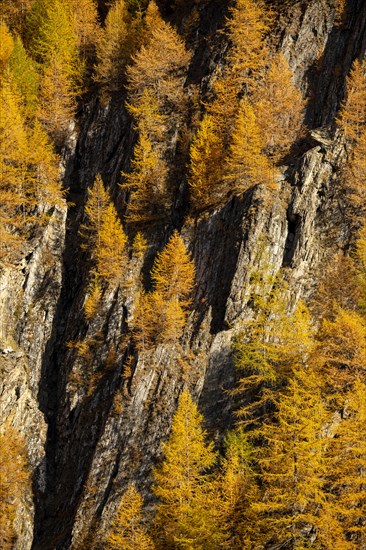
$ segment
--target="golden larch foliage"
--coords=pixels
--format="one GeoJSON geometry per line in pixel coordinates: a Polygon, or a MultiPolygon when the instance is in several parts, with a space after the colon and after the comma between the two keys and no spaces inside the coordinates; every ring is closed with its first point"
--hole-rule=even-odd
{"type": "Polygon", "coordinates": [[[167,109],[171,112],[181,111],[186,102],[183,92],[183,85],[187,68],[191,55],[186,49],[183,41],[173,27],[164,21],[156,10],[154,14],[154,27],[151,31],[147,44],[143,45],[133,57],[133,64],[127,68],[127,72],[130,103],[136,105],[146,89],[152,90],[159,104],[161,112],[167,109]]]}
{"type": "Polygon", "coordinates": [[[221,138],[217,131],[214,117],[206,114],[203,119],[193,140],[190,148],[189,179],[188,183],[190,187],[192,200],[194,207],[199,210],[217,204],[220,200],[224,191],[223,180],[223,160],[224,156],[223,145],[221,138]]]}
{"type": "Polygon", "coordinates": [[[346,87],[346,98],[342,103],[339,115],[338,123],[343,130],[347,139],[353,143],[357,143],[362,133],[365,133],[366,121],[366,61],[361,62],[356,60],[353,65],[347,80],[346,87]]]}
{"type": "Polygon", "coordinates": [[[261,136],[264,142],[264,152],[277,161],[287,152],[291,144],[295,141],[299,134],[303,121],[305,104],[300,91],[296,86],[293,79],[293,75],[283,54],[276,54],[263,80],[256,88],[253,96],[254,110],[261,136]]]}
{"type": "Polygon", "coordinates": [[[171,430],[168,440],[163,445],[164,461],[153,471],[154,483],[153,490],[159,501],[156,510],[155,524],[157,532],[157,540],[162,541],[162,547],[199,548],[219,547],[221,534],[213,498],[213,485],[207,476],[207,470],[213,466],[216,460],[212,443],[206,443],[206,434],[202,427],[203,418],[192,399],[188,390],[184,390],[180,397],[178,407],[173,419],[171,430]]]}
{"type": "Polygon", "coordinates": [[[275,422],[265,422],[259,431],[260,436],[264,444],[257,448],[257,456],[263,488],[263,497],[257,502],[252,502],[252,510],[258,514],[256,525],[256,542],[264,542],[270,538],[274,544],[281,544],[290,539],[296,548],[306,547],[306,526],[315,528],[319,520],[319,514],[324,498],[322,486],[326,469],[324,440],[320,435],[328,416],[322,402],[320,391],[320,381],[317,373],[303,366],[298,368],[284,389],[277,394],[275,401],[276,405],[275,422]]]}
{"type": "Polygon", "coordinates": [[[131,172],[122,174],[125,179],[124,187],[132,190],[126,217],[128,222],[134,222],[143,223],[161,218],[170,205],[166,190],[167,168],[166,162],[161,158],[159,152],[154,148],[150,139],[145,133],[141,133],[134,149],[134,156],[131,162],[131,172]]]}
{"type": "Polygon", "coordinates": [[[119,219],[114,205],[110,202],[102,216],[100,230],[98,233],[98,245],[95,252],[96,258],[96,269],[101,278],[109,282],[114,283],[119,282],[123,274],[124,268],[127,262],[126,253],[126,248],[127,238],[123,230],[122,224],[119,219]]]}
{"type": "Polygon", "coordinates": [[[27,464],[26,452],[24,442],[14,428],[10,428],[0,435],[0,463],[1,467],[0,476],[0,545],[3,550],[9,550],[14,547],[14,543],[16,538],[13,526],[17,509],[22,498],[27,490],[30,486],[30,477],[27,464]]]}
{"type": "Polygon", "coordinates": [[[91,321],[96,315],[100,306],[102,297],[102,290],[97,276],[95,276],[89,286],[88,291],[87,297],[84,304],[84,310],[85,316],[88,321],[91,321]]]}
{"type": "Polygon", "coordinates": [[[194,284],[195,274],[194,262],[187,251],[183,240],[177,231],[174,231],[167,244],[161,253],[158,253],[151,271],[151,275],[154,285],[154,289],[162,295],[165,300],[169,300],[174,299],[178,300],[183,307],[187,307],[190,302],[189,297],[194,284]]]}
{"type": "Polygon", "coordinates": [[[119,550],[123,548],[123,550],[151,550],[155,547],[152,540],[148,535],[146,529],[143,524],[143,518],[142,513],[143,501],[142,497],[133,483],[127,489],[120,502],[118,510],[113,522],[107,538],[107,548],[110,550],[119,550]]]}
{"type": "Polygon", "coordinates": [[[350,542],[348,547],[355,550],[366,545],[366,527],[365,523],[366,511],[366,491],[365,482],[366,460],[366,385],[361,379],[357,379],[345,396],[343,418],[338,427],[335,437],[330,440],[328,448],[329,474],[331,481],[331,497],[344,533],[350,542]]]}
{"type": "Polygon", "coordinates": [[[0,20],[0,77],[9,60],[13,50],[14,46],[14,40],[7,26],[4,22],[0,20]]]}
{"type": "Polygon", "coordinates": [[[264,184],[270,189],[275,189],[275,185],[274,180],[275,170],[269,159],[264,155],[263,151],[265,143],[264,138],[258,125],[252,105],[248,101],[244,99],[241,103],[234,127],[228,156],[225,169],[225,179],[229,184],[229,189],[235,193],[241,193],[257,184],[264,184]]]}

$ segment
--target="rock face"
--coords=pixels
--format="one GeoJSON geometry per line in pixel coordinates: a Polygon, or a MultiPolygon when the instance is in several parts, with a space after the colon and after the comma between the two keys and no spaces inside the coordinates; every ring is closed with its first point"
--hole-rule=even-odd
{"type": "MultiPolygon", "coordinates": [[[[289,285],[289,308],[301,297],[310,296],[321,262],[349,239],[338,190],[339,169],[345,159],[344,146],[332,124],[344,92],[345,78],[355,57],[364,55],[366,44],[366,4],[361,0],[348,0],[347,16],[342,24],[335,22],[334,0],[273,1],[280,10],[271,40],[274,46],[283,51],[308,102],[307,123],[312,132],[300,143],[289,164],[282,167],[281,192],[266,203],[260,188],[229,200],[223,207],[194,219],[183,219],[184,209],[179,205],[169,221],[151,231],[146,263],[131,262],[129,276],[136,281],[141,271],[146,276],[155,253],[165,244],[174,226],[178,227],[196,262],[197,279],[193,305],[181,345],[164,346],[137,354],[127,333],[136,297],[136,285],[119,286],[104,297],[102,311],[88,324],[83,315],[89,265],[78,236],[86,190],[99,171],[109,185],[117,204],[122,204],[117,185],[120,171],[126,167],[135,141],[129,117],[125,110],[123,97],[113,97],[106,107],[95,98],[82,107],[79,135],[74,152],[66,161],[65,181],[70,190],[67,221],[64,210],[55,210],[41,238],[33,244],[22,264],[11,271],[2,271],[0,281],[1,346],[0,367],[4,374],[0,396],[2,421],[10,417],[25,436],[34,475],[35,505],[34,534],[32,538],[33,504],[27,498],[23,520],[19,522],[19,550],[56,550],[98,548],[98,538],[108,526],[127,482],[133,480],[149,495],[149,474],[160,455],[160,442],[166,438],[179,393],[186,383],[199,403],[212,436],[219,440],[223,430],[231,426],[233,404],[224,390],[233,386],[236,376],[232,361],[232,340],[251,313],[249,300],[255,284],[252,275],[270,264],[273,274],[281,271],[289,285]],[[84,355],[68,342],[91,341],[91,353],[84,355]]],[[[210,86],[210,76],[226,47],[211,37],[217,28],[222,27],[225,15],[217,2],[209,2],[201,8],[201,25],[194,39],[194,55],[188,81],[198,83],[203,91],[210,86]]]]}

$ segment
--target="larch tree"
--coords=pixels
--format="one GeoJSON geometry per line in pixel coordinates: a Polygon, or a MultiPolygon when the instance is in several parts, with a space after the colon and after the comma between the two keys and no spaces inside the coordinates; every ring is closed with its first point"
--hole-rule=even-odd
{"type": "Polygon", "coordinates": [[[236,366],[243,374],[236,389],[232,390],[234,394],[244,395],[244,403],[237,412],[241,424],[249,426],[254,433],[266,417],[271,416],[275,408],[276,396],[292,376],[294,370],[300,367],[313,349],[312,329],[308,310],[304,304],[300,302],[292,314],[288,314],[286,301],[281,294],[282,289],[278,288],[269,298],[267,302],[259,311],[255,320],[248,322],[247,326],[241,335],[237,339],[234,346],[236,366]]]}
{"type": "Polygon", "coordinates": [[[100,83],[110,91],[120,89],[124,80],[124,70],[129,57],[128,38],[128,12],[125,0],[115,0],[108,12],[105,23],[105,27],[101,32],[96,45],[97,62],[95,72],[95,80],[100,83]]]}
{"type": "Polygon", "coordinates": [[[161,218],[168,209],[170,205],[170,201],[166,189],[166,182],[168,169],[166,162],[162,159],[159,151],[153,147],[152,141],[145,133],[141,133],[134,149],[134,154],[131,164],[131,171],[123,173],[125,181],[122,187],[129,189],[131,193],[127,211],[127,221],[135,223],[145,223],[161,218]]]}
{"type": "Polygon", "coordinates": [[[345,396],[343,414],[343,419],[339,425],[334,438],[330,440],[328,448],[330,495],[345,536],[349,542],[349,548],[354,549],[364,548],[366,544],[366,527],[365,523],[366,511],[366,482],[365,478],[366,466],[366,384],[360,379],[356,379],[354,383],[345,396]]]}
{"type": "MultiPolygon", "coordinates": [[[[273,544],[288,544],[295,548],[306,548],[308,541],[308,533],[311,529],[315,530],[326,520],[325,516],[320,514],[325,499],[323,487],[326,469],[325,454],[325,443],[321,433],[327,420],[327,414],[322,401],[318,374],[303,365],[296,370],[285,388],[277,394],[275,399],[276,407],[274,422],[265,422],[258,431],[263,443],[257,448],[257,459],[260,469],[260,477],[263,488],[263,495],[259,502],[252,502],[252,510],[258,514],[256,522],[256,543],[269,541],[273,544]]],[[[336,544],[335,548],[346,548],[336,544]]],[[[326,546],[319,546],[325,550],[326,546]]]]}
{"type": "Polygon", "coordinates": [[[187,307],[190,302],[189,298],[194,284],[195,274],[194,263],[189,254],[186,248],[183,240],[177,231],[174,231],[167,244],[164,248],[161,253],[158,253],[151,271],[151,275],[154,285],[154,289],[162,295],[164,299],[168,301],[172,299],[178,300],[183,307],[187,307]]]}
{"type": "Polygon", "coordinates": [[[243,192],[257,184],[263,183],[267,188],[271,189],[275,188],[274,178],[275,170],[269,159],[264,155],[263,151],[265,143],[264,138],[258,125],[253,108],[248,101],[244,99],[241,104],[237,116],[233,130],[228,156],[225,169],[225,179],[229,184],[230,191],[238,193],[243,192]]]}
{"type": "Polygon", "coordinates": [[[40,20],[37,38],[34,42],[34,52],[43,65],[43,72],[40,91],[39,119],[57,144],[61,144],[66,137],[69,125],[74,116],[76,105],[75,98],[83,72],[82,62],[78,61],[77,38],[73,27],[70,21],[68,11],[60,0],[48,4],[40,20]]]}
{"type": "Polygon", "coordinates": [[[229,11],[230,17],[227,21],[227,31],[231,47],[228,54],[227,65],[220,74],[213,87],[215,96],[213,102],[207,106],[208,111],[214,118],[219,132],[226,146],[229,141],[237,109],[240,95],[251,90],[253,82],[265,66],[268,53],[265,44],[265,36],[269,29],[269,16],[263,1],[247,0],[237,0],[235,4],[229,11]]]}
{"type": "Polygon", "coordinates": [[[0,20],[0,78],[10,58],[13,51],[14,45],[14,40],[12,35],[7,26],[4,22],[0,20]]]}
{"type": "Polygon", "coordinates": [[[154,18],[155,26],[149,34],[147,44],[141,46],[140,50],[133,56],[133,62],[127,69],[129,100],[132,105],[136,105],[146,89],[151,90],[159,103],[159,112],[164,113],[168,112],[174,117],[181,112],[186,102],[183,92],[183,86],[188,65],[192,55],[186,49],[183,41],[174,28],[163,20],[156,9],[154,18]]]}
{"type": "Polygon", "coordinates": [[[160,548],[173,549],[183,548],[190,549],[213,549],[218,547],[222,534],[217,521],[217,512],[214,503],[214,496],[213,483],[207,475],[208,470],[216,463],[216,456],[212,443],[206,443],[206,434],[202,427],[203,418],[192,399],[188,390],[184,390],[180,396],[178,408],[173,418],[171,430],[168,440],[163,445],[164,460],[153,472],[154,481],[153,490],[159,501],[156,507],[155,523],[157,531],[157,539],[160,543],[160,548]]]}
{"type": "Polygon", "coordinates": [[[206,114],[203,119],[192,142],[190,149],[189,176],[189,185],[193,204],[196,209],[200,210],[216,204],[222,199],[222,194],[224,190],[223,181],[223,161],[224,155],[222,139],[217,131],[214,118],[210,115],[206,114]]]}
{"type": "Polygon", "coordinates": [[[220,478],[221,492],[220,498],[221,520],[227,531],[227,544],[223,547],[234,550],[250,548],[252,533],[256,518],[251,509],[251,504],[259,499],[259,490],[256,481],[253,447],[249,441],[248,435],[242,428],[238,428],[234,431],[229,432],[225,440],[225,455],[221,465],[221,474],[220,478]]]}
{"type": "Polygon", "coordinates": [[[366,62],[361,62],[356,60],[353,65],[346,83],[346,97],[341,106],[338,122],[344,132],[347,139],[353,144],[357,143],[362,133],[365,133],[366,121],[366,62]]]}
{"type": "Polygon", "coordinates": [[[115,517],[107,537],[107,548],[110,550],[119,550],[123,548],[125,550],[153,550],[155,547],[152,540],[149,536],[143,523],[143,517],[142,513],[143,501],[142,497],[133,483],[127,489],[120,502],[117,513],[115,517]]]}
{"type": "Polygon", "coordinates": [[[106,191],[100,176],[98,175],[95,180],[93,186],[89,191],[88,199],[85,206],[85,212],[87,219],[80,229],[81,234],[87,242],[87,248],[89,248],[95,260],[95,270],[100,279],[112,284],[119,282],[124,272],[124,268],[127,262],[126,253],[127,238],[125,234],[114,205],[108,192],[106,191]]]}
{"type": "Polygon", "coordinates": [[[31,8],[34,0],[3,0],[0,4],[0,19],[6,22],[9,27],[17,33],[21,33],[23,30],[27,14],[31,8]]]}
{"type": "Polygon", "coordinates": [[[21,96],[26,116],[31,119],[35,117],[39,92],[39,82],[40,80],[36,65],[27,53],[22,42],[21,38],[17,36],[14,40],[14,47],[9,62],[9,68],[11,73],[10,77],[14,82],[21,96]]]}
{"type": "Polygon", "coordinates": [[[144,349],[158,343],[175,341],[180,337],[186,321],[188,306],[190,302],[189,296],[193,288],[195,272],[194,263],[187,251],[183,241],[179,234],[175,231],[163,251],[157,255],[151,272],[151,276],[154,286],[153,291],[148,293],[141,293],[137,303],[133,322],[135,337],[144,349]]]}
{"type": "Polygon", "coordinates": [[[0,485],[0,545],[3,550],[9,550],[13,548],[16,537],[14,529],[14,522],[17,510],[21,501],[30,485],[30,475],[28,470],[26,452],[24,441],[16,431],[12,428],[8,428],[4,433],[0,434],[0,462],[1,466],[0,485]]]}
{"type": "Polygon", "coordinates": [[[91,57],[92,55],[99,32],[97,2],[94,0],[71,0],[69,4],[69,17],[75,33],[77,46],[80,58],[83,60],[91,57]]]}
{"type": "Polygon", "coordinates": [[[324,319],[317,336],[317,343],[311,360],[322,373],[326,392],[329,401],[334,400],[339,405],[343,402],[344,394],[357,378],[365,376],[366,370],[366,326],[364,317],[355,311],[347,311],[340,307],[334,319],[324,319]]]}
{"type": "Polygon", "coordinates": [[[273,58],[270,66],[263,79],[255,89],[253,100],[255,116],[264,144],[264,152],[276,162],[287,152],[291,144],[295,141],[299,134],[303,121],[305,104],[300,91],[296,86],[293,79],[293,75],[283,54],[279,53],[273,58]]]}
{"type": "Polygon", "coordinates": [[[101,278],[113,284],[120,281],[127,263],[126,250],[127,238],[112,201],[107,207],[102,217],[100,230],[98,233],[98,245],[95,252],[96,260],[96,269],[101,278]]]}

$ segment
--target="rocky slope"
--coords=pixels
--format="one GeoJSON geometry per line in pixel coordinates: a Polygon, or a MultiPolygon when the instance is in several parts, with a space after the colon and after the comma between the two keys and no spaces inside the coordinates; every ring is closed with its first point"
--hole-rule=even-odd
{"type": "MultiPolygon", "coordinates": [[[[29,252],[18,268],[2,272],[0,282],[1,343],[0,368],[4,374],[0,395],[1,421],[11,416],[26,438],[34,482],[35,504],[28,497],[19,524],[19,550],[61,550],[97,547],[98,537],[108,525],[127,482],[133,479],[148,494],[150,469],[160,456],[160,441],[166,437],[181,387],[188,383],[205,416],[211,435],[216,438],[233,423],[233,404],[225,391],[235,383],[231,341],[251,313],[249,300],[255,284],[252,275],[270,264],[273,272],[281,272],[289,284],[289,307],[313,290],[321,262],[350,240],[339,191],[339,169],[345,159],[345,147],[334,127],[334,118],[344,93],[345,78],[354,59],[366,53],[366,6],[362,0],[349,0],[345,21],[335,22],[334,0],[276,1],[280,11],[270,40],[273,47],[282,50],[294,71],[297,83],[308,100],[306,120],[309,130],[282,168],[280,195],[272,197],[270,208],[264,206],[260,188],[230,200],[222,207],[194,218],[184,216],[184,185],[170,221],[155,227],[150,235],[148,253],[143,266],[137,259],[130,262],[130,279],[137,281],[141,269],[145,277],[155,254],[165,244],[174,227],[178,227],[196,262],[197,279],[192,310],[180,346],[162,346],[138,355],[126,332],[132,316],[137,285],[116,288],[104,297],[102,310],[92,322],[86,323],[83,313],[89,265],[78,236],[86,190],[99,171],[110,187],[118,205],[123,203],[117,185],[131,155],[134,139],[130,118],[124,108],[124,98],[118,94],[106,105],[94,97],[81,106],[78,130],[65,155],[65,186],[69,188],[70,207],[55,211],[42,235],[29,245],[29,252]],[[67,343],[85,340],[92,342],[91,353],[83,356],[67,343]]],[[[200,7],[201,25],[191,39],[194,52],[187,84],[198,83],[203,95],[210,86],[210,75],[222,61],[226,45],[216,31],[222,27],[225,15],[221,2],[210,2],[200,7]]],[[[167,17],[175,17],[165,5],[167,17]]]]}

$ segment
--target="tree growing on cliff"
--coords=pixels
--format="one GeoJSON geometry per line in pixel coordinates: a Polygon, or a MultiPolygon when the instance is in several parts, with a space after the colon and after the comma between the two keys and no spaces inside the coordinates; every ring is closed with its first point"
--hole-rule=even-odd
{"type": "Polygon", "coordinates": [[[233,130],[230,147],[225,169],[225,180],[229,183],[228,188],[234,193],[242,192],[257,184],[263,183],[270,189],[275,187],[274,182],[274,168],[268,158],[264,155],[263,151],[265,143],[259,127],[256,118],[253,108],[247,100],[243,100],[241,104],[238,112],[233,130]]]}
{"type": "Polygon", "coordinates": [[[186,100],[183,93],[183,85],[187,68],[191,55],[186,49],[183,41],[173,27],[164,21],[157,10],[154,11],[154,22],[155,26],[148,35],[148,40],[133,57],[133,63],[127,69],[129,100],[132,105],[137,105],[145,90],[151,90],[159,103],[159,109],[161,113],[170,112],[174,117],[183,110],[186,100]]]}
{"type": "Polygon", "coordinates": [[[338,122],[344,132],[346,137],[352,144],[356,144],[359,140],[361,135],[365,133],[366,123],[366,62],[361,62],[357,59],[353,65],[346,82],[346,98],[342,103],[339,115],[338,122]]]}
{"type": "Polygon", "coordinates": [[[154,284],[153,292],[141,293],[135,311],[133,324],[136,339],[144,348],[158,343],[175,341],[180,337],[187,317],[187,311],[190,301],[189,297],[193,287],[195,274],[194,263],[187,251],[183,241],[179,234],[175,231],[162,252],[157,255],[151,273],[151,277],[154,284]]]}
{"type": "Polygon", "coordinates": [[[217,512],[214,502],[214,485],[207,474],[208,470],[216,463],[216,456],[212,443],[206,444],[206,435],[202,427],[203,418],[199,413],[188,391],[184,390],[180,397],[178,407],[173,419],[169,438],[163,445],[164,461],[153,471],[154,483],[153,490],[159,501],[156,507],[155,523],[157,531],[157,540],[163,541],[162,548],[212,548],[219,547],[222,532],[217,520],[217,512]]]}
{"type": "Polygon", "coordinates": [[[134,149],[134,156],[131,162],[131,171],[123,173],[125,180],[123,187],[131,190],[131,194],[127,212],[127,221],[137,223],[144,223],[158,219],[162,217],[170,205],[170,201],[168,197],[166,188],[167,170],[167,165],[153,145],[151,140],[145,133],[141,133],[134,149]]]}
{"type": "Polygon", "coordinates": [[[256,87],[253,96],[253,106],[258,127],[264,144],[263,151],[275,161],[279,160],[288,150],[290,146],[298,136],[303,122],[305,103],[299,90],[294,83],[293,75],[283,54],[279,53],[273,58],[269,68],[260,84],[256,87]]]}
{"type": "Polygon", "coordinates": [[[199,127],[190,147],[189,178],[188,182],[190,187],[192,200],[194,207],[199,210],[218,203],[221,198],[224,190],[223,179],[223,163],[224,153],[222,139],[218,133],[214,119],[211,115],[205,115],[199,127]]]}
{"type": "Polygon", "coordinates": [[[357,378],[345,396],[344,404],[343,419],[338,427],[335,437],[330,440],[328,447],[329,473],[331,493],[330,495],[345,536],[349,541],[349,549],[364,548],[366,541],[366,527],[365,523],[366,511],[366,489],[365,482],[366,460],[366,384],[357,378]]]}
{"type": "Polygon", "coordinates": [[[24,442],[18,433],[12,428],[8,428],[4,433],[0,434],[0,462],[1,466],[0,487],[0,545],[3,550],[10,550],[13,546],[16,536],[14,529],[14,522],[17,510],[22,499],[30,485],[30,479],[24,442]]]}
{"type": "Polygon", "coordinates": [[[142,509],[143,505],[143,500],[135,485],[131,483],[128,487],[120,502],[117,513],[112,524],[110,531],[107,538],[107,548],[110,550],[119,550],[123,548],[125,550],[153,550],[154,546],[152,539],[148,535],[143,523],[142,509]]]}
{"type": "Polygon", "coordinates": [[[123,269],[127,262],[126,253],[126,247],[127,239],[113,203],[108,192],[106,191],[100,176],[98,175],[95,180],[93,186],[89,191],[88,199],[85,206],[86,221],[81,227],[80,232],[84,239],[88,241],[86,246],[90,249],[95,260],[96,268],[96,273],[101,279],[113,284],[120,280],[123,273],[123,269]]]}

